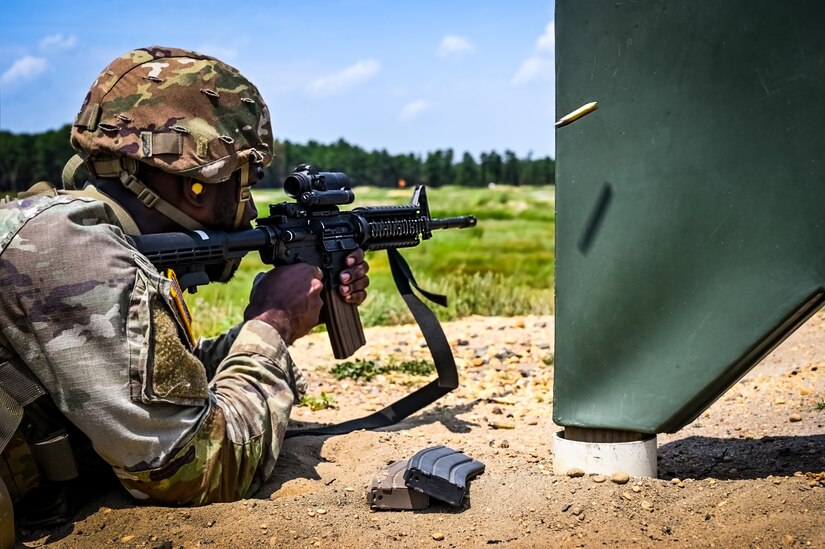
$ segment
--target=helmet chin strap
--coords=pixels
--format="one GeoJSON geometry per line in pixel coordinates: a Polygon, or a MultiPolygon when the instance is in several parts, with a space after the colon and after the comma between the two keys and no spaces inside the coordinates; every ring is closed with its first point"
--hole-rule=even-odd
{"type": "Polygon", "coordinates": [[[241,165],[240,170],[237,204],[237,208],[233,227],[236,229],[240,228],[246,208],[251,196],[251,187],[253,183],[257,181],[257,173],[253,182],[252,177],[253,170],[250,169],[250,163],[246,162],[241,165]]]}
{"type": "Polygon", "coordinates": [[[138,163],[129,157],[116,157],[114,158],[87,160],[87,166],[91,166],[91,170],[97,177],[112,178],[117,177],[125,188],[131,191],[147,207],[155,210],[188,230],[204,229],[204,225],[162,198],[155,192],[136,177],[138,163]]]}
{"type": "MultiPolygon", "coordinates": [[[[103,177],[117,176],[124,187],[134,193],[141,202],[148,208],[154,209],[184,228],[190,230],[204,229],[204,225],[162,198],[155,192],[136,177],[137,166],[135,162],[121,162],[121,158],[92,162],[96,175],[103,177]]],[[[236,211],[233,226],[236,230],[241,226],[246,208],[251,198],[251,187],[257,180],[258,173],[251,166],[259,158],[253,154],[252,162],[246,161],[239,167],[240,172],[236,211]]]]}
{"type": "Polygon", "coordinates": [[[157,210],[161,214],[175,222],[179,225],[189,230],[194,230],[203,229],[204,225],[163,199],[133,175],[126,171],[121,171],[119,175],[120,180],[124,187],[133,192],[146,207],[157,210]]]}

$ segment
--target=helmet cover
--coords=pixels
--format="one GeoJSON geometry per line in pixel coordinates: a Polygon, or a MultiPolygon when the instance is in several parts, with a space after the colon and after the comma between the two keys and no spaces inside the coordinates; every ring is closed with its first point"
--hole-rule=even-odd
{"type": "Polygon", "coordinates": [[[113,61],[96,79],[87,95],[71,131],[71,144],[93,169],[96,161],[127,157],[176,175],[191,177],[206,183],[219,183],[228,180],[232,173],[251,160],[268,166],[272,159],[273,139],[269,111],[257,88],[234,68],[212,57],[181,49],[154,46],[131,51],[113,61]]]}

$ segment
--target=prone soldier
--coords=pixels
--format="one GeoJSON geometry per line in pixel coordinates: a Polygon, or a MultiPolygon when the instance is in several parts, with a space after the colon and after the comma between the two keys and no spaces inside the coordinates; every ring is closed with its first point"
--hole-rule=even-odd
{"type": "MultiPolygon", "coordinates": [[[[98,456],[136,500],[173,505],[196,505],[247,498],[271,475],[281,447],[292,405],[302,397],[306,384],[286,347],[318,325],[323,285],[320,269],[307,264],[284,265],[267,273],[255,286],[241,323],[213,339],[193,339],[190,315],[173,272],[159,272],[130,244],[129,235],[186,230],[249,228],[257,214],[250,191],[272,159],[273,140],[269,111],[256,87],[228,64],[195,52],[161,46],[134,50],[113,61],[94,82],[72,128],[71,143],[79,155],[67,165],[63,180],[70,185],[80,167],[92,176],[83,189],[68,191],[36,186],[16,200],[0,205],[0,444],[0,475],[17,505],[14,511],[31,527],[70,519],[71,485],[89,464],[88,456],[98,456]]],[[[368,266],[360,249],[347,256],[347,267],[340,275],[340,294],[346,302],[359,306],[366,297],[368,266]]],[[[210,280],[229,280],[238,264],[229,262],[210,272],[210,280]]]]}

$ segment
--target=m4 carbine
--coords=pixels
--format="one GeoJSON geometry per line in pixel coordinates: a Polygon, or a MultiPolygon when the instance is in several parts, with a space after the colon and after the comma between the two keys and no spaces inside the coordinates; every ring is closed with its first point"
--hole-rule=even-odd
{"type": "MultiPolygon", "coordinates": [[[[228,260],[239,259],[254,249],[259,251],[263,263],[277,266],[303,262],[320,267],[323,272],[323,315],[335,357],[340,359],[349,357],[366,342],[357,307],[344,301],[338,290],[340,273],[346,268],[346,257],[357,248],[365,250],[388,250],[396,283],[400,284],[399,275],[416,285],[407,265],[395,249],[417,246],[421,240],[429,239],[435,229],[475,227],[477,219],[471,215],[438,219],[431,218],[424,185],[416,187],[409,205],[362,207],[342,212],[338,206],[354,203],[355,197],[348,176],[341,172],[319,172],[304,163],[284,180],[284,192],[296,201],[269,205],[269,216],[258,219],[256,228],[236,232],[202,231],[151,234],[132,237],[134,244],[157,268],[174,270],[182,289],[193,289],[210,281],[209,270],[220,269],[228,260]]],[[[439,297],[421,292],[438,302],[439,297]]]]}

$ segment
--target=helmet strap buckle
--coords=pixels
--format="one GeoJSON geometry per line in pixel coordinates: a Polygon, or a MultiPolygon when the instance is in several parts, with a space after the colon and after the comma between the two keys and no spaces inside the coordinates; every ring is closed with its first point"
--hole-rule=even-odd
{"type": "Polygon", "coordinates": [[[137,196],[138,198],[147,208],[154,208],[157,204],[159,200],[159,196],[146,186],[137,196]]]}

